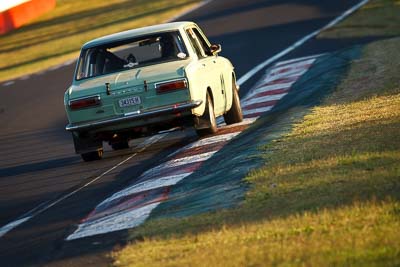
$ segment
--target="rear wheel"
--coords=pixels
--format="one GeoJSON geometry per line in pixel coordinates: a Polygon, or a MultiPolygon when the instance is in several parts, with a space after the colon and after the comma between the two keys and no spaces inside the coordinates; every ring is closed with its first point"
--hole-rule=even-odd
{"type": "Polygon", "coordinates": [[[81,156],[84,161],[87,162],[98,160],[100,160],[102,158],[103,154],[103,149],[98,149],[100,150],[84,153],[82,153],[81,156]]]}
{"type": "Polygon", "coordinates": [[[73,132],[72,134],[76,153],[81,155],[82,159],[85,161],[92,161],[101,159],[103,155],[103,149],[102,140],[96,137],[84,132],[73,132]]]}
{"type": "Polygon", "coordinates": [[[224,119],[227,125],[237,123],[243,121],[243,116],[241,107],[240,102],[238,91],[236,87],[236,83],[234,79],[233,78],[232,85],[232,106],[230,110],[226,113],[224,115],[224,119]]]}
{"type": "Polygon", "coordinates": [[[196,131],[199,136],[203,136],[216,133],[218,129],[217,126],[216,121],[213,104],[212,100],[209,93],[207,93],[206,99],[205,110],[204,114],[199,118],[201,122],[207,125],[209,127],[198,129],[196,129],[196,131]]]}

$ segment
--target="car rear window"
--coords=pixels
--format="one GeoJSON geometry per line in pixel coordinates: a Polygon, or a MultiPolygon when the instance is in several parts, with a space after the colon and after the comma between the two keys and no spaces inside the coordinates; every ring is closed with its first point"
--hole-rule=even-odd
{"type": "Polygon", "coordinates": [[[94,77],[144,66],[170,61],[181,60],[185,59],[188,55],[180,34],[177,32],[167,32],[143,36],[121,41],[109,43],[103,45],[82,50],[80,57],[78,61],[78,66],[75,79],[78,80],[94,77]]]}

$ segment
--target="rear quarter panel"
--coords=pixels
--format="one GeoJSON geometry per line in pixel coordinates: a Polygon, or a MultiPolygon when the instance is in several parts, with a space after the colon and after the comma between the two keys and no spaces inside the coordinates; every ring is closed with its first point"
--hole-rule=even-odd
{"type": "Polygon", "coordinates": [[[186,70],[186,74],[188,81],[191,98],[193,100],[202,100],[203,103],[198,107],[192,110],[192,114],[196,115],[197,116],[201,116],[204,112],[205,108],[205,104],[207,89],[207,77],[201,74],[200,68],[198,60],[195,60],[187,66],[186,70]]]}
{"type": "Polygon", "coordinates": [[[226,103],[227,102],[225,113],[231,109],[232,103],[232,99],[233,95],[232,93],[232,89],[233,83],[232,85],[233,79],[231,78],[235,78],[234,68],[230,61],[226,58],[219,56],[219,58],[221,62],[221,67],[224,69],[222,70],[225,86],[226,103]]]}

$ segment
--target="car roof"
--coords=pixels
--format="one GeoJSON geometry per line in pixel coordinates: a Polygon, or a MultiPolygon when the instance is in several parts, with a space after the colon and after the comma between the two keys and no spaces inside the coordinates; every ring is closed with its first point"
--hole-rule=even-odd
{"type": "Polygon", "coordinates": [[[82,49],[93,47],[104,44],[116,41],[124,40],[132,37],[145,35],[153,33],[170,31],[174,30],[178,30],[191,25],[195,25],[195,23],[187,21],[183,21],[179,22],[174,22],[161,24],[134,29],[108,35],[98,38],[92,40],[88,42],[83,45],[82,49]]]}

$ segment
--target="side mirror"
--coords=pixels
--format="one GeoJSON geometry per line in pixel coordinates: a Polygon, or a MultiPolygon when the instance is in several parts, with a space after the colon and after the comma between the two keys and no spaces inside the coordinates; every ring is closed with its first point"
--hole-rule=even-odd
{"type": "Polygon", "coordinates": [[[219,44],[214,44],[210,46],[210,49],[211,53],[215,55],[216,54],[221,52],[222,50],[221,45],[219,44]]]}

